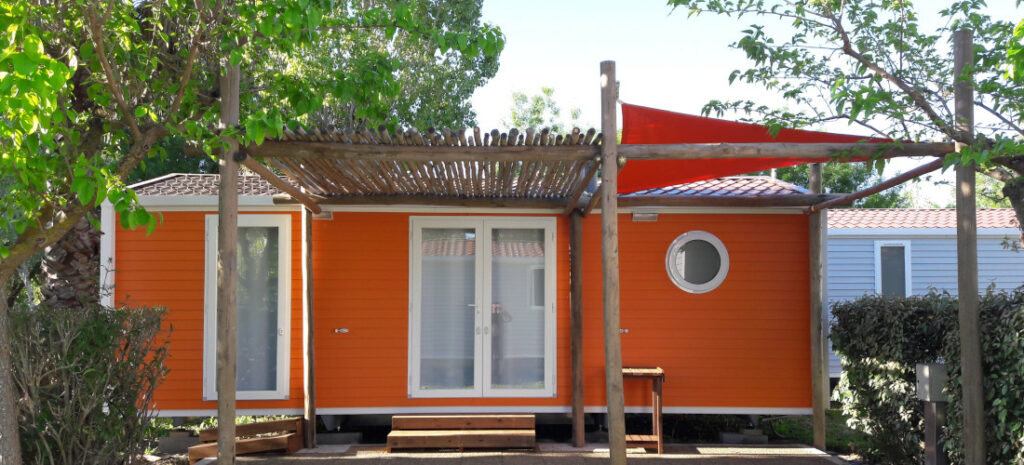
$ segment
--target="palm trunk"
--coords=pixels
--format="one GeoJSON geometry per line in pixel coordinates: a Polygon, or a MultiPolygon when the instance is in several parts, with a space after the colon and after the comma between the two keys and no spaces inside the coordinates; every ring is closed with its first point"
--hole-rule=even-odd
{"type": "Polygon", "coordinates": [[[13,272],[4,271],[0,273],[0,283],[4,283],[4,286],[0,286],[0,354],[4,354],[0,358],[0,462],[4,465],[22,465],[18,426],[18,411],[16,403],[17,398],[10,358],[10,326],[6,292],[6,283],[13,277],[13,272]]]}
{"type": "Polygon", "coordinates": [[[87,216],[81,218],[68,233],[57,242],[45,250],[41,266],[45,276],[45,284],[42,290],[46,305],[60,307],[74,307],[89,303],[97,303],[99,294],[99,244],[101,233],[92,225],[87,216]]]}

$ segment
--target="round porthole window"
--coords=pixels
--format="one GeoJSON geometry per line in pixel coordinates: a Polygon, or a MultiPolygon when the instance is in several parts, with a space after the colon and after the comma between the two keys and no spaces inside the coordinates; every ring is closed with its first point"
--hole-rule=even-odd
{"type": "Polygon", "coordinates": [[[725,280],[729,269],[729,258],[728,253],[722,241],[710,233],[703,231],[690,231],[679,236],[671,243],[666,256],[666,266],[669,277],[676,286],[685,291],[692,293],[705,293],[715,289],[725,280]]]}

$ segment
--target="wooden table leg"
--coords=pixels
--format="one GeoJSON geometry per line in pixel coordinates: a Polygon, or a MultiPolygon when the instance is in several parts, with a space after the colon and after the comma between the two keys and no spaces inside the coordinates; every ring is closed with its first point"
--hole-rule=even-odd
{"type": "Polygon", "coordinates": [[[653,427],[653,433],[657,438],[657,450],[658,454],[663,454],[663,448],[662,415],[662,380],[659,376],[652,379],[652,405],[653,427]]]}

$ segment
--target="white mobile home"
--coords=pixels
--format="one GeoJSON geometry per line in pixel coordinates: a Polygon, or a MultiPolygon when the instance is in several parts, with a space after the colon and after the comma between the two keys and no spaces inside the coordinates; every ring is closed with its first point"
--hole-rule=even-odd
{"type": "MultiPolygon", "coordinates": [[[[933,288],[955,294],[957,290],[956,269],[955,209],[836,209],[828,212],[827,282],[828,302],[854,299],[869,293],[906,296],[926,293],[933,288]]],[[[993,284],[997,290],[1012,289],[1024,284],[1024,250],[1018,252],[1003,245],[1016,240],[1020,233],[1012,209],[982,209],[977,212],[978,229],[979,288],[983,291],[993,284]]],[[[841,370],[838,358],[832,353],[830,361],[830,376],[838,377],[841,370]]]]}

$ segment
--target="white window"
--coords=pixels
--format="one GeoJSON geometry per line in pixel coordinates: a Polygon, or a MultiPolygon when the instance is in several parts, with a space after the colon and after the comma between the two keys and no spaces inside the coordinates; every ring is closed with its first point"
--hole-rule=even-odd
{"type": "MultiPolygon", "coordinates": [[[[238,399],[283,399],[288,398],[290,322],[290,286],[291,216],[277,214],[243,214],[238,217],[237,351],[236,395],[238,399]]],[[[205,256],[203,390],[205,400],[216,400],[217,271],[218,215],[206,215],[206,252],[205,256]]]]}
{"type": "Polygon", "coordinates": [[[729,256],[724,243],[715,236],[705,231],[690,231],[679,236],[672,242],[666,255],[666,267],[669,277],[676,286],[685,291],[698,294],[712,291],[725,281],[729,268],[729,256]]]}
{"type": "Polygon", "coordinates": [[[553,397],[555,393],[555,245],[556,224],[554,218],[412,217],[411,221],[410,272],[409,394],[413,397],[553,397]]]}
{"type": "Polygon", "coordinates": [[[911,248],[910,241],[875,241],[874,246],[875,280],[876,293],[886,296],[906,297],[911,294],[911,248]]]}

